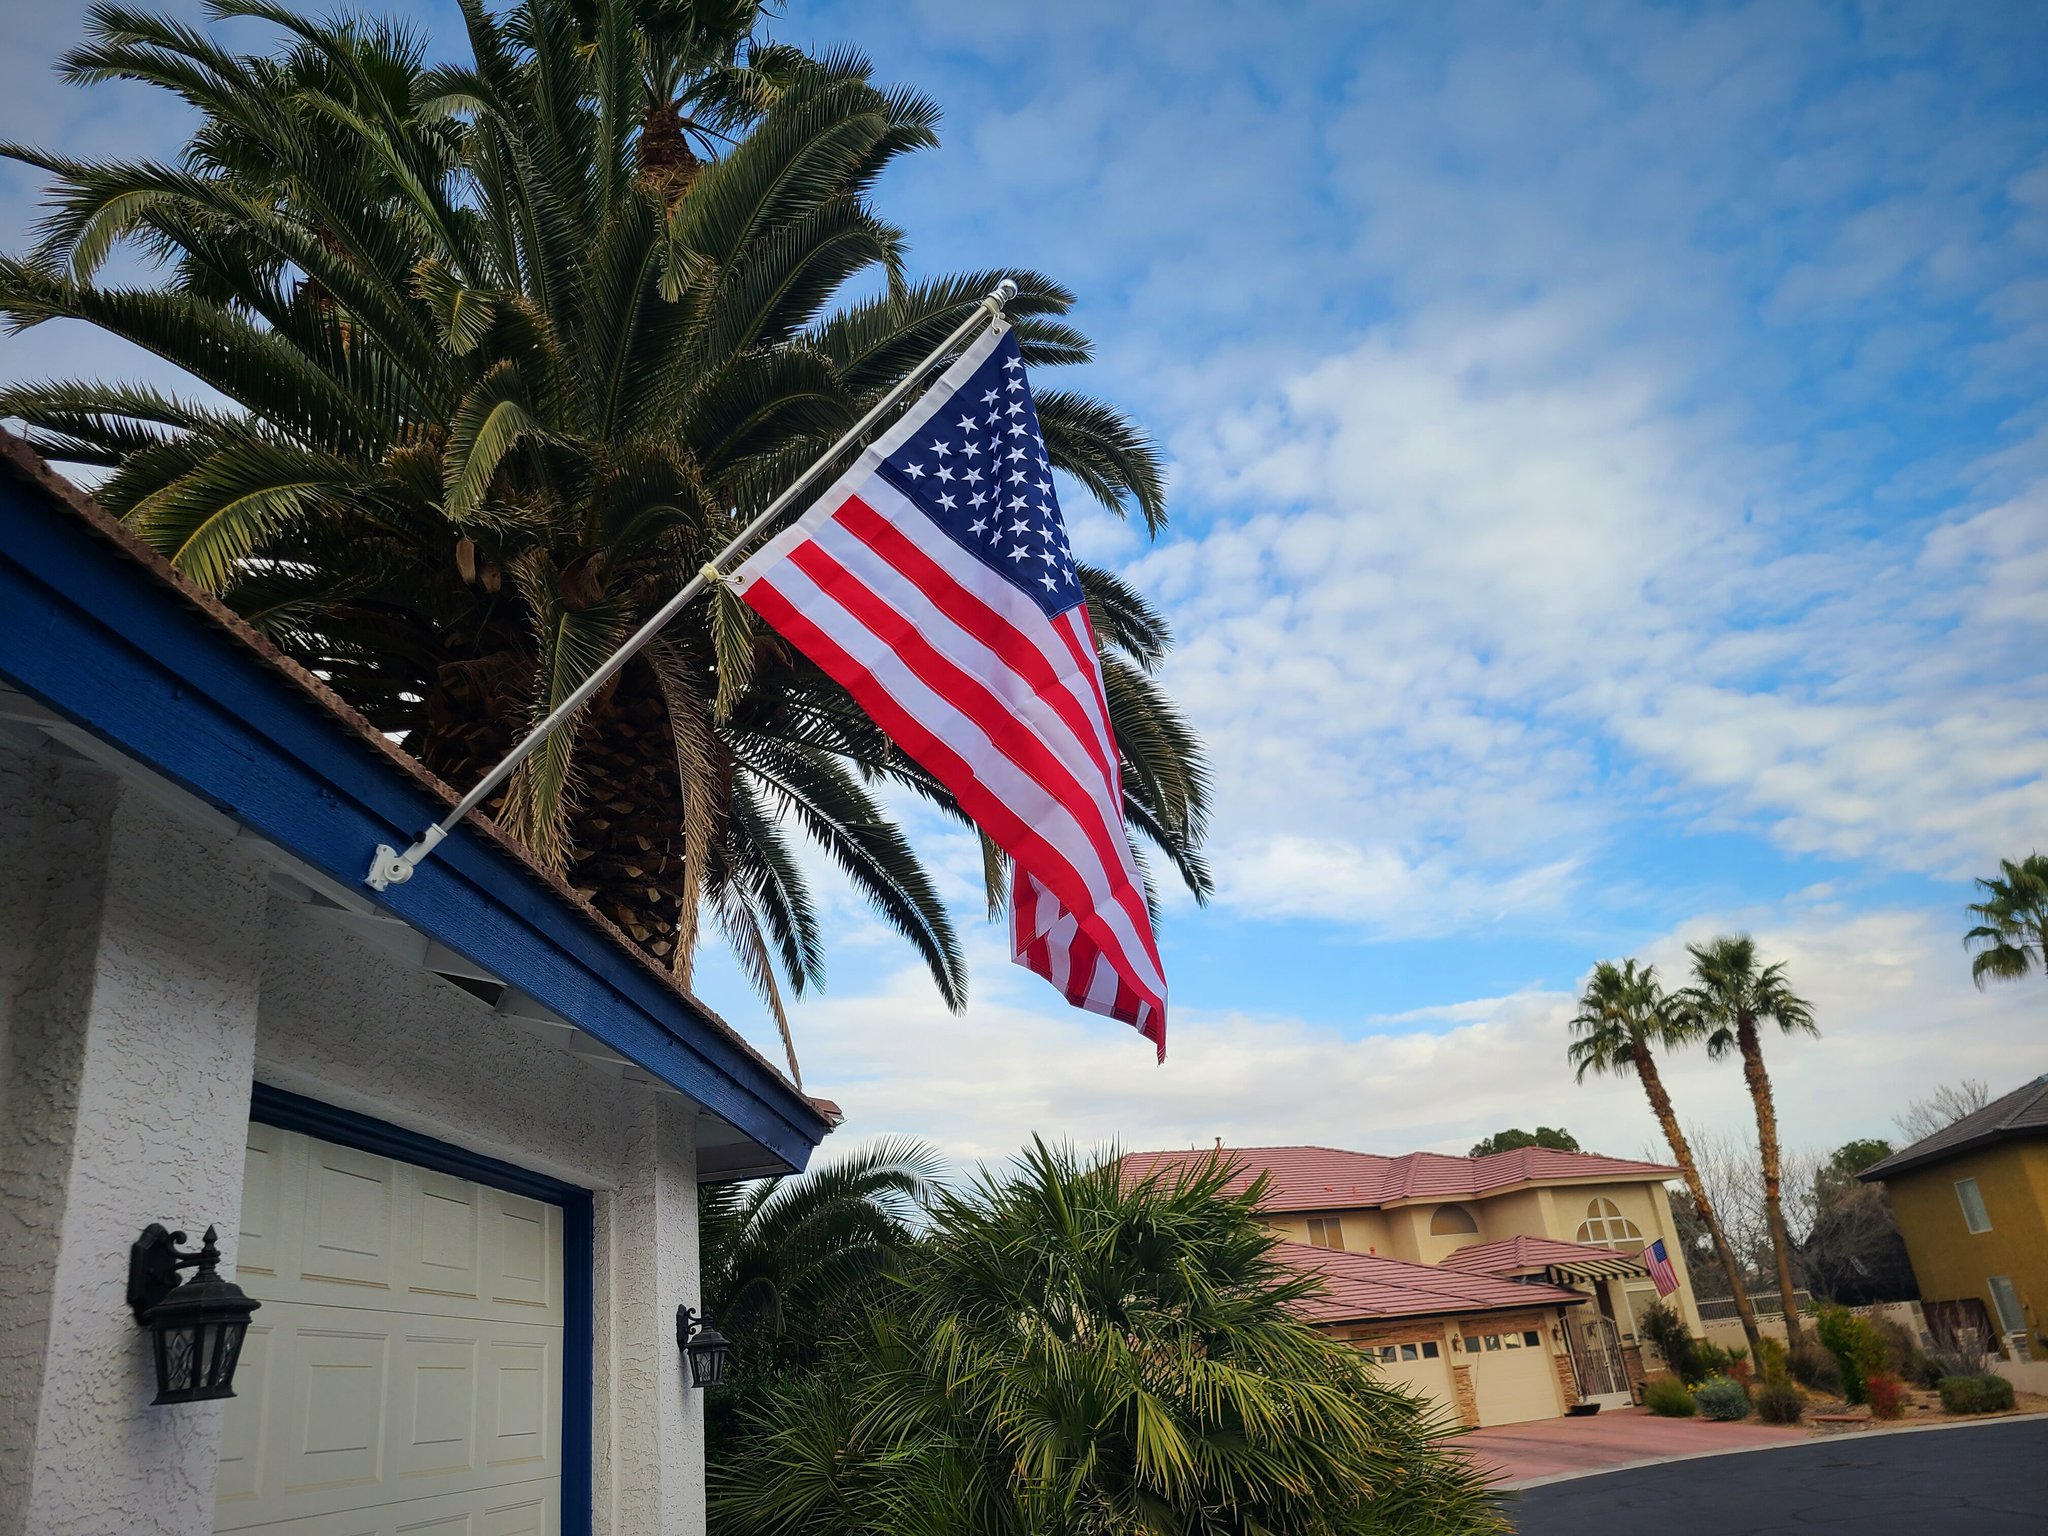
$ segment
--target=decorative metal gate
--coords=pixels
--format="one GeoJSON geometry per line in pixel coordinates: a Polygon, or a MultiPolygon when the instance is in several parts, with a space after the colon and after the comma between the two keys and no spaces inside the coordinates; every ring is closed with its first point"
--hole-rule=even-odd
{"type": "Polygon", "coordinates": [[[1571,1317],[1568,1332],[1581,1396],[1588,1399],[1629,1393],[1630,1388],[1615,1326],[1611,1320],[1598,1314],[1571,1317]]]}

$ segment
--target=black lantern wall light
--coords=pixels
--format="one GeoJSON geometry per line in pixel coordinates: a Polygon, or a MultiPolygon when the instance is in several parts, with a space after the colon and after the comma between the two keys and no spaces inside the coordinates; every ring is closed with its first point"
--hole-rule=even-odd
{"type": "Polygon", "coordinates": [[[677,1341],[687,1363],[690,1382],[693,1387],[707,1388],[720,1385],[732,1345],[703,1316],[687,1306],[680,1306],[677,1315],[677,1341]]]}
{"type": "Polygon", "coordinates": [[[234,1397],[232,1385],[250,1318],[260,1304],[216,1272],[221,1258],[215,1228],[209,1226],[197,1253],[178,1251],[186,1235],[152,1223],[132,1247],[127,1299],[138,1323],[151,1331],[158,1389],[153,1406],[234,1397]],[[179,1270],[191,1267],[197,1272],[180,1284],[179,1270]]]}

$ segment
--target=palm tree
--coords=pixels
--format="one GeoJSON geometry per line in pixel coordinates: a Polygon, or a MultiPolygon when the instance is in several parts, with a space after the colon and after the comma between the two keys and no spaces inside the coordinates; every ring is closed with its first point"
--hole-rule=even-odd
{"type": "Polygon", "coordinates": [[[732,1536],[876,1536],[882,1533],[1092,1536],[1149,1531],[1201,1536],[1500,1532],[1480,1480],[1446,1446],[1424,1402],[1380,1383],[1359,1352],[1310,1328],[1293,1310],[1315,1283],[1279,1265],[1253,1207],[1264,1186],[1233,1197],[1226,1188],[1237,1169],[1221,1160],[1183,1174],[1127,1184],[1114,1161],[1095,1163],[1035,1143],[1014,1169],[941,1194],[893,1305],[826,1370],[763,1401],[710,1473],[713,1527],[732,1536]]]}
{"type": "Polygon", "coordinates": [[[1729,1243],[1661,1076],[1655,1053],[1691,1044],[1690,1023],[1664,992],[1653,967],[1627,959],[1619,965],[1600,961],[1585,987],[1570,1025],[1575,1034],[1567,1053],[1580,1083],[1589,1075],[1634,1076],[1642,1086],[1696,1208],[1710,1234],[1754,1360],[1760,1360],[1760,1333],[1735,1252],[1729,1243]]]}
{"type": "MultiPolygon", "coordinates": [[[[0,313],[13,327],[74,318],[156,353],[202,386],[186,394],[100,381],[27,384],[0,395],[44,454],[104,471],[100,498],[140,536],[453,784],[468,785],[970,310],[998,274],[910,279],[902,234],[877,214],[869,193],[887,165],[935,140],[936,108],[915,92],[879,88],[857,54],[811,58],[755,38],[756,0],[531,0],[500,15],[463,0],[468,60],[429,68],[422,38],[396,22],[307,19],[267,0],[220,0],[216,14],[266,19],[287,39],[270,55],[237,54],[184,24],[99,5],[63,71],[75,82],[134,79],[178,94],[201,121],[176,159],[87,162],[19,146],[4,152],[51,175],[50,212],[29,257],[0,259],[0,313]],[[102,262],[123,241],[163,264],[162,282],[103,286],[102,262]],[[849,282],[879,275],[875,296],[834,306],[849,282]]],[[[959,809],[823,676],[717,591],[628,667],[517,773],[487,811],[685,984],[707,911],[787,1032],[782,996],[821,979],[822,939],[792,837],[814,840],[923,957],[950,1006],[965,1001],[964,961],[943,904],[881,796],[902,789],[957,817],[959,809]]],[[[1121,752],[1127,817],[1201,897],[1207,781],[1200,746],[1154,678],[1169,637],[1157,612],[1104,571],[1083,570],[1121,752]]],[[[1157,528],[1165,517],[1155,450],[1122,415],[1086,397],[1048,388],[1036,400],[1050,458],[1105,504],[1157,528]]],[[[1038,274],[1012,273],[1022,292],[1011,308],[1027,362],[1040,369],[1087,359],[1087,340],[1059,319],[1072,297],[1038,274]]]]}
{"type": "Polygon", "coordinates": [[[1986,899],[1967,908],[1980,922],[1965,935],[1965,944],[1978,950],[1972,961],[1972,978],[1981,990],[1988,980],[2017,980],[2036,970],[2048,977],[2048,857],[2036,851],[2021,860],[2000,860],[2000,875],[1975,881],[1986,899]]]}
{"type": "Polygon", "coordinates": [[[908,1139],[885,1139],[797,1176],[704,1187],[698,1200],[705,1311],[735,1343],[734,1364],[745,1380],[772,1379],[816,1364],[827,1338],[846,1327],[859,1308],[871,1301],[884,1277],[900,1273],[942,1165],[933,1148],[908,1139]]]}
{"type": "Polygon", "coordinates": [[[1792,1246],[1784,1222],[1781,1197],[1782,1158],[1771,1083],[1762,1057],[1760,1025],[1771,1021],[1785,1034],[1819,1035],[1810,1004],[1790,990],[1782,962],[1759,968],[1755,943],[1749,935],[1732,935],[1689,947],[1695,980],[1681,993],[1681,1006],[1690,1013],[1712,1059],[1719,1060],[1732,1050],[1739,1055],[1755,1113],[1766,1209],[1788,1342],[1797,1343],[1800,1333],[1791,1265],[1792,1246]]]}

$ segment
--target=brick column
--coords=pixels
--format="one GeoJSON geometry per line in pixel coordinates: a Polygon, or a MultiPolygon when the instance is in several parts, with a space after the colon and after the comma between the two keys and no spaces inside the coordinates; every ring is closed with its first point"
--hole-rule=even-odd
{"type": "Polygon", "coordinates": [[[1475,1428],[1479,1426],[1479,1416],[1471,1368],[1464,1365],[1454,1365],[1451,1370],[1456,1405],[1460,1420],[1467,1427],[1475,1428]]]}

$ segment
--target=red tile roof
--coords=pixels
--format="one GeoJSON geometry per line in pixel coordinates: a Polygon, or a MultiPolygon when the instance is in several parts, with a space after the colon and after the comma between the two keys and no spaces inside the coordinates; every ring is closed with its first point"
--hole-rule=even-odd
{"type": "Polygon", "coordinates": [[[1465,1246],[1440,1261],[1441,1267],[1502,1277],[1540,1271],[1552,1265],[1583,1264],[1590,1260],[1619,1260],[1640,1264],[1640,1260],[1609,1247],[1593,1244],[1580,1244],[1534,1236],[1518,1236],[1511,1239],[1465,1246]]]}
{"type": "Polygon", "coordinates": [[[1318,1274],[1324,1280],[1324,1293],[1304,1300],[1298,1310],[1312,1322],[1341,1322],[1388,1318],[1453,1315],[1585,1302],[1585,1294],[1546,1284],[1522,1282],[1377,1256],[1282,1242],[1275,1245],[1274,1256],[1290,1269],[1318,1274]]]}
{"type": "MultiPolygon", "coordinates": [[[[1242,1165],[1230,1188],[1242,1192],[1261,1171],[1271,1174],[1272,1187],[1260,1209],[1277,1212],[1373,1207],[1415,1201],[1479,1196],[1525,1185],[1601,1179],[1621,1181],[1660,1180],[1680,1175],[1676,1166],[1535,1147],[1523,1148],[1474,1158],[1422,1152],[1395,1157],[1312,1146],[1221,1148],[1220,1156],[1242,1165]]],[[[1157,1170],[1193,1166],[1219,1154],[1215,1150],[1131,1153],[1122,1160],[1127,1176],[1142,1177],[1157,1170]]]]}

